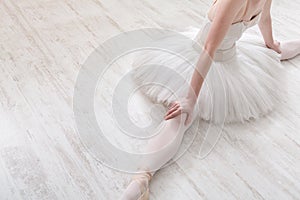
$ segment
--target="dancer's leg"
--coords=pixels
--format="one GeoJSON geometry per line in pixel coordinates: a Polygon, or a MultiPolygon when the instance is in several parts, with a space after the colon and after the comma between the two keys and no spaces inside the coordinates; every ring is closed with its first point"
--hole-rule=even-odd
{"type": "MultiPolygon", "coordinates": [[[[167,121],[162,121],[162,128],[156,136],[150,139],[146,148],[146,152],[149,153],[159,151],[156,153],[142,161],[141,165],[139,167],[142,169],[149,169],[152,176],[155,172],[171,159],[172,159],[178,150],[182,141],[184,133],[188,129],[190,125],[186,126],[184,124],[187,115],[184,113],[176,117],[167,121]]],[[[138,181],[132,181],[123,194],[122,199],[130,200],[134,200],[138,199],[141,194],[141,183],[144,187],[148,187],[149,182],[147,178],[141,174],[141,179],[138,181]]]]}
{"type": "MultiPolygon", "coordinates": [[[[146,159],[143,163],[144,166],[149,169],[158,169],[160,168],[171,159],[174,157],[179,148],[183,138],[185,132],[189,127],[191,125],[185,126],[184,123],[187,115],[184,113],[174,118],[163,122],[162,121],[163,127],[156,136],[150,139],[146,148],[146,152],[159,152],[153,154],[146,159]]],[[[154,175],[155,171],[152,171],[151,174],[154,175]]]]}
{"type": "Polygon", "coordinates": [[[280,60],[285,60],[290,59],[300,54],[300,40],[294,40],[290,41],[282,42],[280,44],[281,53],[281,57],[280,60]]]}

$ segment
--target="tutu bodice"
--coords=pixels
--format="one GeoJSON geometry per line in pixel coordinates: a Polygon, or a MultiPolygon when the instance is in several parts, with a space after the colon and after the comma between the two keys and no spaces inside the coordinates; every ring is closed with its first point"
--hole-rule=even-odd
{"type": "MultiPolygon", "coordinates": [[[[261,12],[256,15],[249,21],[243,21],[237,22],[231,25],[226,35],[217,50],[214,57],[214,61],[225,61],[231,59],[236,53],[236,43],[242,36],[245,30],[257,24],[260,18],[261,14],[261,12]]],[[[207,15],[206,18],[202,28],[198,33],[195,39],[200,45],[201,46],[203,46],[205,42],[212,23],[208,17],[207,15]]]]}

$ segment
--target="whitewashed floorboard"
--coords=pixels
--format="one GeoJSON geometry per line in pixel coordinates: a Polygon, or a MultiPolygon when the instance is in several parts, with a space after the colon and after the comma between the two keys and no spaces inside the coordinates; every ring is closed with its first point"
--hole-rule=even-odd
{"type": "MultiPolygon", "coordinates": [[[[2,0],[0,6],[1,25],[0,30],[0,151],[0,199],[118,199],[129,180],[128,174],[111,169],[96,161],[81,143],[77,132],[72,109],[75,81],[80,68],[91,52],[106,40],[122,32],[151,27],[181,30],[189,26],[200,27],[211,1],[207,0],[132,0],[128,1],[108,0],[59,0],[14,1],[2,0]]],[[[288,95],[287,102],[280,108],[261,120],[249,124],[227,126],[213,151],[203,159],[199,159],[196,155],[203,140],[203,135],[199,135],[189,150],[171,165],[157,172],[151,185],[151,199],[279,199],[300,199],[300,107],[299,103],[300,89],[300,56],[290,61],[284,63],[288,73],[287,87],[288,95]]],[[[280,40],[299,38],[300,26],[300,1],[274,0],[272,12],[275,36],[280,40]]],[[[187,145],[193,134],[187,133],[182,145],[187,145]]],[[[128,60],[118,63],[120,71],[126,69],[122,64],[129,64],[128,60]]],[[[108,100],[109,94],[103,100],[103,106],[108,100]]],[[[111,77],[118,77],[117,72],[111,77]]]]}

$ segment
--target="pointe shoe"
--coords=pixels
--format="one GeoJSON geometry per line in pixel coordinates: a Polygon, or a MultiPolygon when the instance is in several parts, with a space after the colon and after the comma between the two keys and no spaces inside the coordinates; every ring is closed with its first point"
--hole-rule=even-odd
{"type": "Polygon", "coordinates": [[[299,55],[300,53],[300,40],[294,40],[296,41],[291,41],[281,42],[280,45],[281,55],[280,60],[287,60],[295,57],[299,55]]]}
{"type": "Polygon", "coordinates": [[[149,183],[152,178],[152,176],[150,172],[146,172],[144,173],[139,175],[135,175],[132,179],[131,181],[137,181],[139,183],[140,187],[141,195],[137,200],[149,200],[149,183]],[[145,178],[147,179],[147,184],[146,186],[143,184],[141,179],[142,179],[145,178]]]}
{"type": "Polygon", "coordinates": [[[130,181],[126,191],[121,198],[121,200],[148,200],[149,198],[149,183],[152,178],[152,176],[150,172],[144,172],[146,173],[139,174],[132,177],[131,181],[130,181]],[[131,190],[130,187],[133,187],[133,183],[134,181],[137,185],[138,183],[139,193],[141,194],[136,194],[136,189],[131,190]],[[145,183],[145,178],[148,181],[146,182],[145,183]],[[130,192],[134,191],[134,193],[132,193],[130,192]],[[126,193],[127,192],[128,192],[130,193],[126,193]]]}

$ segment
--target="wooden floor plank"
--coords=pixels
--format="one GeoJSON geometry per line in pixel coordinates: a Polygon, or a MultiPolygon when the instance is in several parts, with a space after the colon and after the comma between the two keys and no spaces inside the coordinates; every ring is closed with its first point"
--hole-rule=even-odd
{"type": "MultiPolygon", "coordinates": [[[[131,177],[126,173],[115,170],[98,162],[84,145],[78,134],[73,111],[73,98],[74,88],[79,70],[88,57],[101,43],[114,36],[123,32],[152,27],[179,30],[189,26],[200,27],[211,1],[181,0],[172,1],[148,0],[132,0],[128,1],[108,0],[63,0],[11,1],[3,0],[0,6],[1,27],[0,32],[0,183],[0,199],[118,199],[131,177]]],[[[157,172],[151,185],[151,199],[300,199],[300,193],[300,112],[299,98],[300,94],[300,57],[283,63],[287,71],[287,99],[283,106],[261,120],[248,124],[226,126],[220,139],[211,153],[206,158],[198,158],[197,154],[203,141],[204,127],[200,129],[199,135],[187,152],[172,164],[157,172]]],[[[273,0],[272,12],[275,37],[282,41],[299,37],[300,1],[273,0]]],[[[107,87],[113,89],[112,85],[120,75],[130,69],[129,61],[125,59],[117,63],[115,70],[111,72],[107,87]]],[[[106,115],[109,115],[110,92],[101,96],[106,115]]],[[[185,134],[182,149],[193,139],[193,132],[185,134]]],[[[114,136],[118,139],[123,138],[116,132],[114,136]]]]}

